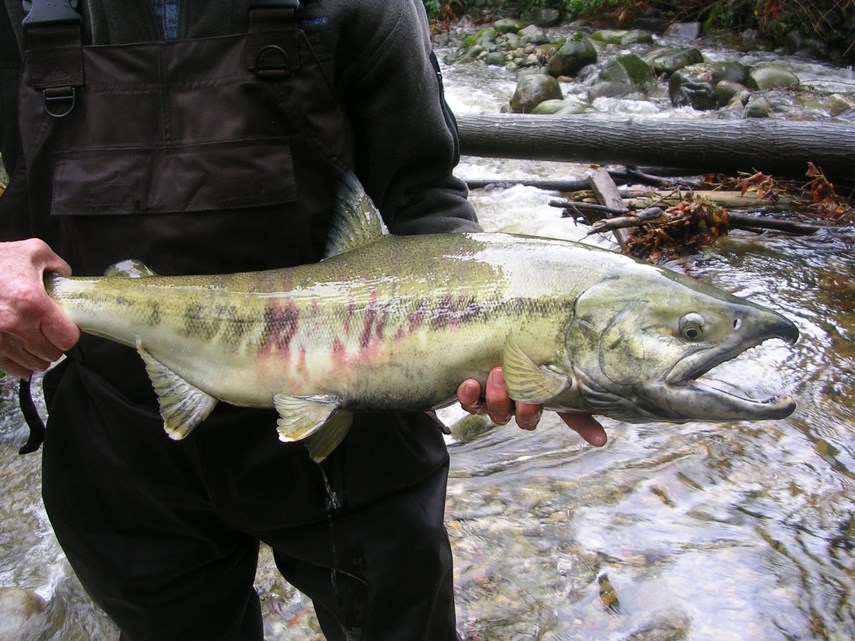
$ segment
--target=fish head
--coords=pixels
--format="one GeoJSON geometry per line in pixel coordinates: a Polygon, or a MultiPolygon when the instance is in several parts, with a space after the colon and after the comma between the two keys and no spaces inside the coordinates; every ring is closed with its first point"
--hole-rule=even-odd
{"type": "Polygon", "coordinates": [[[784,396],[755,400],[743,392],[724,391],[699,380],[708,371],[768,339],[778,338],[794,344],[800,334],[795,325],[777,312],[676,273],[648,266],[641,266],[593,285],[576,299],[573,317],[566,334],[568,362],[578,386],[576,393],[581,394],[590,410],[631,422],[663,419],[670,422],[757,420],[782,418],[794,412],[796,402],[784,396]]]}

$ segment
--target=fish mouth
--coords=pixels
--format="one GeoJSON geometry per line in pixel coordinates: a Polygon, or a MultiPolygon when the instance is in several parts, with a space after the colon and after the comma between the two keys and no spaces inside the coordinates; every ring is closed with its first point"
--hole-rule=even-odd
{"type": "Polygon", "coordinates": [[[790,395],[781,395],[760,399],[752,399],[740,389],[733,385],[739,393],[722,389],[700,379],[717,366],[770,339],[780,339],[792,345],[799,339],[799,331],[792,322],[776,314],[771,319],[758,325],[750,334],[746,333],[737,337],[732,344],[696,350],[685,356],[669,371],[659,389],[660,397],[664,399],[668,409],[676,417],[684,416],[702,420],[715,421],[780,419],[791,415],[797,406],[795,400],[790,395]]]}

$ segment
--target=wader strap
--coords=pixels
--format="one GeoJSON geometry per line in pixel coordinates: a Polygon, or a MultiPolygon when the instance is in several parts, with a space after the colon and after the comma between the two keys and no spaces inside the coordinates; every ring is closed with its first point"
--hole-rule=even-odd
{"type": "Polygon", "coordinates": [[[247,44],[246,49],[246,61],[247,69],[255,72],[260,79],[280,79],[288,76],[301,65],[297,23],[297,15],[300,9],[300,0],[250,0],[249,4],[247,44]]]}
{"type": "Polygon", "coordinates": [[[29,379],[21,379],[19,387],[19,405],[30,431],[29,437],[27,441],[19,450],[19,454],[22,455],[37,451],[43,442],[45,434],[45,426],[39,414],[32,398],[31,389],[31,384],[29,379]]]}
{"type": "Polygon", "coordinates": [[[43,91],[45,112],[52,117],[62,117],[70,114],[75,105],[77,89],[83,86],[82,17],[75,9],[78,0],[25,0],[24,7],[29,10],[23,22],[24,35],[29,49],[32,88],[43,91]]]}

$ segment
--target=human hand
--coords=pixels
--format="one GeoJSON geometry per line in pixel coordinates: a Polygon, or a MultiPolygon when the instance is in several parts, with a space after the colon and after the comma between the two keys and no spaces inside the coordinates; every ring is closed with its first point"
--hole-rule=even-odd
{"type": "MultiPolygon", "coordinates": [[[[491,371],[486,384],[484,398],[481,397],[481,386],[477,380],[469,379],[463,382],[458,388],[457,397],[463,409],[472,414],[487,414],[495,424],[504,425],[514,416],[518,426],[526,430],[532,430],[536,428],[542,414],[542,407],[536,404],[516,403],[510,399],[501,367],[496,367],[491,371]]],[[[593,416],[587,414],[565,413],[558,413],[559,417],[588,443],[598,447],[605,445],[607,438],[604,428],[593,416]]]]}
{"type": "Polygon", "coordinates": [[[47,244],[37,238],[21,241],[0,243],[0,369],[13,376],[28,378],[36,371],[43,371],[67,350],[74,346],[79,338],[79,329],[45,292],[43,278],[44,272],[57,272],[66,276],[71,275],[71,269],[65,261],[53,252],[47,244]]]}

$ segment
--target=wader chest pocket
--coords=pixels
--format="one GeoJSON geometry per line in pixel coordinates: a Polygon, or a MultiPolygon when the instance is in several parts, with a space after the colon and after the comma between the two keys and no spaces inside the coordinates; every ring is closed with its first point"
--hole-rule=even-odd
{"type": "Polygon", "coordinates": [[[269,206],[294,202],[298,196],[289,139],[265,138],[179,146],[126,147],[61,152],[56,154],[51,209],[52,215],[109,215],[219,211],[239,208],[269,206]]]}

